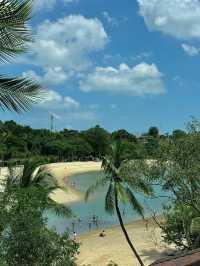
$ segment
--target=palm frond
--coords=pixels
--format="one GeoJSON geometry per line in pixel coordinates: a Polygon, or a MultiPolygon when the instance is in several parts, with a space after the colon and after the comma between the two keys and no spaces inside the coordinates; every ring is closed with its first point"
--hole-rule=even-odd
{"type": "Polygon", "coordinates": [[[141,216],[144,218],[144,212],[143,208],[134,195],[132,191],[128,188],[126,188],[126,193],[129,200],[129,202],[133,209],[134,210],[141,216]]]}
{"type": "Polygon", "coordinates": [[[41,86],[35,82],[30,79],[22,78],[7,78],[1,75],[0,78],[0,108],[3,110],[7,109],[11,111],[14,111],[18,113],[29,110],[32,104],[37,103],[40,99],[44,97],[44,91],[42,91],[41,86]]]}
{"type": "Polygon", "coordinates": [[[115,182],[115,185],[119,201],[123,203],[123,204],[127,204],[125,203],[129,202],[129,198],[127,196],[126,189],[121,183],[117,182],[116,184],[115,182]]]}
{"type": "Polygon", "coordinates": [[[51,190],[54,190],[58,188],[62,188],[58,185],[58,183],[51,173],[44,169],[40,166],[36,169],[36,173],[35,174],[32,178],[32,184],[34,185],[44,186],[48,188],[51,188],[51,190]]]}
{"type": "Polygon", "coordinates": [[[71,208],[63,204],[59,204],[55,202],[55,201],[50,198],[48,198],[48,209],[50,209],[56,213],[56,215],[61,216],[67,217],[71,217],[72,216],[72,212],[71,208]]]}
{"type": "Polygon", "coordinates": [[[105,173],[106,174],[112,176],[117,176],[118,174],[118,170],[113,163],[112,159],[111,158],[113,157],[105,156],[102,161],[102,167],[105,173]]]}
{"type": "Polygon", "coordinates": [[[134,180],[134,176],[132,179],[126,180],[127,184],[134,190],[138,192],[142,192],[144,194],[148,196],[153,196],[154,194],[152,186],[147,182],[144,180],[140,178],[139,178],[136,180],[134,180]]]}
{"type": "Polygon", "coordinates": [[[18,186],[20,182],[21,172],[20,174],[19,169],[17,169],[15,164],[11,162],[8,165],[8,173],[6,177],[5,184],[6,185],[4,185],[6,189],[9,189],[15,186],[18,186]]]}
{"type": "Polygon", "coordinates": [[[27,26],[27,23],[30,18],[32,7],[32,0],[4,0],[0,2],[0,60],[5,61],[10,60],[10,58],[19,53],[26,51],[26,43],[31,41],[30,31],[27,26]]]}
{"type": "Polygon", "coordinates": [[[85,201],[87,202],[90,196],[96,192],[100,187],[104,187],[107,183],[109,179],[107,177],[101,176],[103,177],[98,178],[95,184],[91,185],[87,190],[85,194],[85,201]]]}
{"type": "Polygon", "coordinates": [[[148,178],[144,177],[144,173],[141,168],[137,160],[136,162],[132,161],[128,161],[128,162],[123,163],[120,168],[120,175],[123,179],[124,183],[125,182],[135,191],[141,192],[149,196],[153,196],[153,189],[149,182],[148,183],[148,178]]]}
{"type": "Polygon", "coordinates": [[[115,198],[114,197],[114,186],[112,182],[111,181],[106,195],[105,202],[105,209],[108,213],[113,214],[114,212],[114,202],[115,198]]]}

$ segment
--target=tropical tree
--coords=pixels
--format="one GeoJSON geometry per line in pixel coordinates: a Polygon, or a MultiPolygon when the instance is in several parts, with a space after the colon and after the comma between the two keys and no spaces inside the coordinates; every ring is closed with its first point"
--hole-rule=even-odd
{"type": "Polygon", "coordinates": [[[129,154],[124,147],[123,142],[120,141],[113,143],[110,147],[109,153],[103,158],[102,167],[104,174],[101,178],[99,178],[95,184],[88,188],[85,196],[86,202],[88,199],[92,192],[93,193],[100,187],[108,185],[107,193],[105,199],[105,209],[108,213],[113,214],[115,210],[122,230],[126,239],[126,240],[141,266],[145,266],[144,265],[129,236],[124,224],[121,213],[120,208],[120,203],[129,204],[132,206],[133,210],[137,212],[140,216],[144,217],[144,212],[143,208],[139,202],[133,192],[142,192],[148,195],[152,195],[152,190],[148,183],[140,176],[133,171],[133,166],[134,162],[128,160],[129,154]]]}
{"type": "MultiPolygon", "coordinates": [[[[31,35],[29,30],[27,24],[30,18],[32,7],[32,0],[4,0],[0,2],[0,63],[10,62],[13,57],[26,51],[27,47],[27,43],[31,42],[31,35]]],[[[7,77],[4,75],[0,75],[0,108],[3,110],[8,109],[17,112],[28,110],[33,103],[37,102],[41,95],[40,96],[41,89],[39,85],[31,79],[18,77],[7,77]]]]}
{"type": "Polygon", "coordinates": [[[145,161],[143,165],[148,179],[155,183],[159,184],[164,192],[167,192],[168,202],[164,204],[163,213],[163,218],[160,222],[154,213],[153,217],[158,226],[162,229],[164,241],[170,244],[175,244],[177,248],[188,249],[200,248],[200,231],[196,230],[200,227],[199,219],[200,215],[200,175],[199,177],[200,169],[200,126],[199,122],[195,120],[188,124],[188,129],[185,133],[178,137],[169,138],[161,142],[157,151],[156,160],[152,160],[149,168],[148,161],[145,161]]]}
{"type": "Polygon", "coordinates": [[[12,187],[9,191],[9,195],[5,196],[5,192],[0,192],[0,215],[0,227],[0,266],[3,261],[5,266],[17,266],[15,265],[26,266],[44,265],[53,266],[76,266],[76,257],[78,252],[79,244],[73,241],[70,237],[68,233],[60,234],[55,231],[48,228],[47,225],[47,220],[43,214],[48,207],[48,203],[44,191],[37,187],[18,188],[12,187]]]}
{"type": "Polygon", "coordinates": [[[28,159],[23,162],[23,168],[21,169],[18,167],[9,166],[9,173],[6,179],[5,190],[9,193],[10,189],[17,188],[15,189],[38,188],[46,195],[46,200],[48,208],[46,209],[51,209],[56,212],[57,215],[71,216],[71,209],[61,204],[56,203],[51,197],[51,195],[55,190],[59,188],[59,187],[56,181],[53,177],[47,170],[44,166],[40,166],[45,163],[40,159],[34,158],[36,159],[28,159]]]}

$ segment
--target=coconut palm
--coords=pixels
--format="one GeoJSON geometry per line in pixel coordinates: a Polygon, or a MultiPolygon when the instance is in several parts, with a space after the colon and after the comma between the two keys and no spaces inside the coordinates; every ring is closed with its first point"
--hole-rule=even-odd
{"type": "Polygon", "coordinates": [[[130,156],[125,149],[122,142],[118,141],[111,145],[109,153],[105,156],[102,163],[102,167],[104,174],[97,181],[97,182],[88,189],[85,196],[85,200],[87,201],[90,195],[96,191],[100,187],[108,186],[107,193],[105,199],[105,209],[108,213],[112,214],[116,211],[121,228],[128,243],[133,252],[141,266],[145,266],[144,265],[131,240],[125,227],[122,217],[120,209],[120,203],[129,204],[132,206],[133,210],[143,217],[144,217],[144,213],[143,208],[137,199],[133,192],[134,191],[139,191],[144,193],[147,195],[151,195],[152,191],[151,187],[140,177],[136,174],[134,175],[133,169],[131,160],[126,159],[130,156]]]}
{"type": "Polygon", "coordinates": [[[41,166],[44,162],[37,158],[35,159],[28,159],[24,161],[22,168],[20,167],[9,166],[9,172],[6,179],[5,187],[5,191],[9,191],[10,187],[11,189],[15,188],[20,189],[37,188],[46,195],[46,201],[48,208],[56,212],[57,215],[68,216],[72,215],[71,209],[65,205],[59,204],[52,200],[51,195],[55,190],[59,188],[59,187],[56,181],[53,177],[47,170],[45,166],[41,166]]]}
{"type": "MultiPolygon", "coordinates": [[[[10,62],[13,57],[26,51],[27,47],[27,43],[31,42],[31,37],[30,32],[27,26],[27,23],[30,18],[32,7],[32,0],[2,0],[0,3],[0,63],[10,62]]],[[[19,77],[8,77],[0,74],[0,107],[3,111],[7,109],[12,111],[19,112],[28,110],[33,103],[37,102],[40,97],[41,89],[39,85],[35,82],[30,79],[19,77]]]]}

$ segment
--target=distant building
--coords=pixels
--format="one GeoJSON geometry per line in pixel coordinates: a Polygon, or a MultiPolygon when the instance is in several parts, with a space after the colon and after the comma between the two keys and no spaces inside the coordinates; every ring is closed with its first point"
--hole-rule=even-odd
{"type": "Polygon", "coordinates": [[[198,249],[186,253],[182,253],[176,256],[169,256],[165,258],[158,260],[150,265],[148,266],[200,266],[200,249],[198,249]]]}

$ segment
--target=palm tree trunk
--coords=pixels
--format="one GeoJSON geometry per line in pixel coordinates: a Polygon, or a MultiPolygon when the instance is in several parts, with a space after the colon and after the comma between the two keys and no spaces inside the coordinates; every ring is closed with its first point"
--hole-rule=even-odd
{"type": "Polygon", "coordinates": [[[119,207],[118,202],[118,198],[116,190],[115,193],[115,206],[117,214],[120,224],[120,225],[125,236],[126,240],[128,243],[130,247],[137,259],[141,266],[144,266],[144,264],[141,259],[139,255],[133,245],[129,237],[125,227],[123,221],[119,207]]]}

